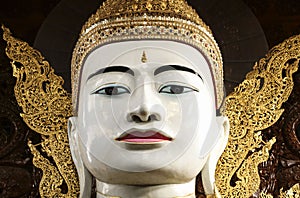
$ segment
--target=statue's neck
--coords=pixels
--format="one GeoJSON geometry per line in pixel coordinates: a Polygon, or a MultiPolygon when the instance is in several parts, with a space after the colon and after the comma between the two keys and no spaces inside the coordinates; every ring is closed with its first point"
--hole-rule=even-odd
{"type": "Polygon", "coordinates": [[[97,198],[112,198],[110,197],[119,198],[130,198],[134,197],[137,198],[148,197],[152,197],[157,198],[155,197],[166,198],[195,198],[195,180],[193,180],[187,183],[181,184],[170,184],[150,186],[133,186],[125,185],[109,184],[101,182],[97,180],[97,198]]]}

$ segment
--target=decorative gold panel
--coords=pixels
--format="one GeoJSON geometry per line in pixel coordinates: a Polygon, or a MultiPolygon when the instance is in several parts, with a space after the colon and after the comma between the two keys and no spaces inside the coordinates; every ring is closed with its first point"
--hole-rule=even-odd
{"type": "Polygon", "coordinates": [[[288,39],[270,50],[266,57],[257,62],[251,72],[247,74],[246,78],[226,99],[226,109],[225,113],[228,117],[230,121],[230,135],[228,144],[217,165],[216,175],[216,185],[219,192],[222,197],[249,197],[259,189],[260,181],[260,177],[258,171],[258,164],[267,160],[269,156],[269,151],[275,141],[275,137],[267,142],[263,142],[260,130],[265,129],[274,124],[280,117],[284,110],[281,109],[282,103],[286,101],[291,93],[293,86],[293,81],[292,74],[297,71],[300,57],[300,36],[298,35],[288,39]],[[237,178],[238,181],[234,184],[230,183],[233,178],[237,178]]]}
{"type": "Polygon", "coordinates": [[[34,49],[24,42],[12,37],[10,32],[7,28],[2,27],[4,32],[3,37],[7,43],[6,54],[12,60],[13,74],[17,79],[15,87],[15,96],[20,107],[22,107],[23,112],[21,116],[28,126],[33,130],[42,135],[41,149],[38,151],[38,145],[33,145],[29,140],[28,144],[34,157],[33,160],[34,165],[43,170],[43,176],[39,188],[41,197],[77,197],[79,193],[79,183],[76,170],[71,157],[71,153],[69,147],[67,132],[67,120],[71,115],[72,110],[71,97],[62,87],[63,82],[62,78],[54,74],[54,70],[49,65],[40,52],[34,49]],[[68,188],[66,194],[62,193],[61,185],[65,182],[68,188]]]}

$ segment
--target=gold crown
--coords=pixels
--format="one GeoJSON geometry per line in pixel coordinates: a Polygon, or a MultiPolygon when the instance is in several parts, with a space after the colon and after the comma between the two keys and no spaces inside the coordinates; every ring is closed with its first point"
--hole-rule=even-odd
{"type": "Polygon", "coordinates": [[[74,109],[74,115],[77,115],[77,101],[81,69],[86,56],[94,49],[100,46],[111,43],[132,40],[152,40],[150,39],[176,41],[188,44],[198,49],[210,62],[211,71],[215,86],[216,106],[220,107],[224,97],[223,88],[223,67],[221,54],[217,44],[209,28],[201,19],[193,8],[187,4],[186,0],[106,0],[103,4],[88,20],[83,27],[79,38],[74,50],[71,64],[72,70],[72,97],[74,109]]]}
{"type": "Polygon", "coordinates": [[[89,18],[89,19],[82,29],[83,33],[90,28],[91,24],[96,24],[102,20],[113,20],[119,18],[129,18],[140,17],[145,15],[150,16],[156,16],[173,17],[179,19],[184,19],[195,23],[205,28],[209,32],[211,32],[209,28],[202,20],[191,6],[188,5],[186,1],[182,0],[121,0],[107,0],[97,11],[93,16],[89,18]]]}

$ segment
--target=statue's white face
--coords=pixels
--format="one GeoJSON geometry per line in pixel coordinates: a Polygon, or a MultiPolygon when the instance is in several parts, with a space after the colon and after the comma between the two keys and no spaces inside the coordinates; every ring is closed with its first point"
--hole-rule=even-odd
{"type": "Polygon", "coordinates": [[[93,51],[87,58],[84,64],[81,79],[77,122],[76,129],[79,152],[86,168],[99,180],[110,183],[135,184],[144,184],[179,183],[193,179],[202,169],[210,152],[215,145],[220,136],[221,131],[216,120],[215,99],[212,79],[207,61],[199,51],[187,45],[170,41],[127,41],[103,46],[93,51]]]}

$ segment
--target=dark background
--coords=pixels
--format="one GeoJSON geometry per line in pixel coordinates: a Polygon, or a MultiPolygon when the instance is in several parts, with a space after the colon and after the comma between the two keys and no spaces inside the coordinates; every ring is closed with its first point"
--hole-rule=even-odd
{"type": "MultiPolygon", "coordinates": [[[[296,0],[242,0],[252,11],[257,18],[265,33],[269,46],[273,46],[292,35],[296,34],[300,32],[300,1],[296,0]]],[[[0,0],[0,22],[8,26],[13,30],[14,34],[32,44],[40,26],[49,13],[61,0],[25,0],[0,0]]]]}

